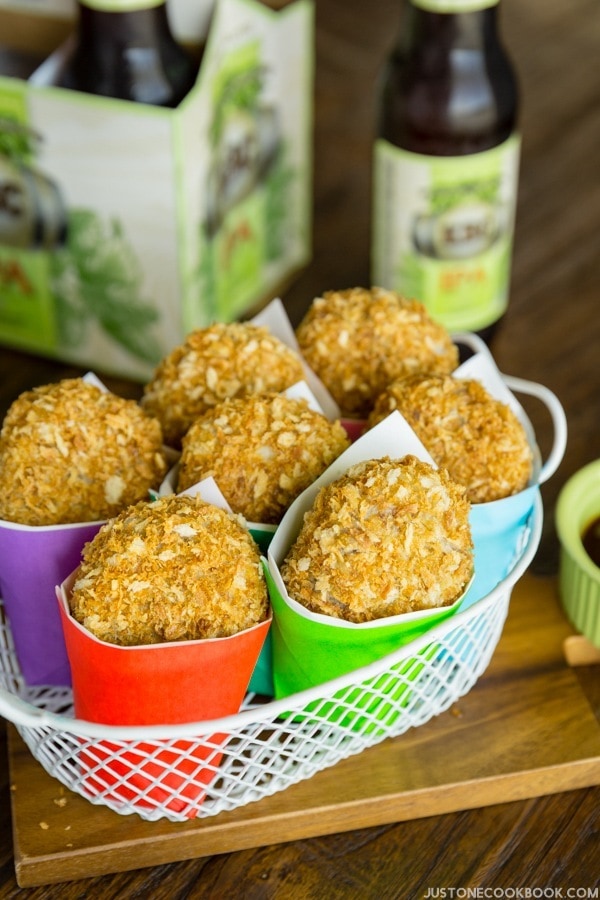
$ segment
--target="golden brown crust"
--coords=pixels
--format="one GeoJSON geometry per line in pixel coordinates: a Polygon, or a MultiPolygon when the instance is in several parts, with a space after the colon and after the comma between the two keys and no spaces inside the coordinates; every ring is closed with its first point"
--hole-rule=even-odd
{"type": "Polygon", "coordinates": [[[222,402],[195,421],[183,439],[177,490],[184,490],[203,478],[212,476],[234,512],[241,513],[248,521],[277,524],[293,500],[321,474],[350,444],[347,435],[339,422],[330,422],[324,415],[311,409],[305,400],[289,398],[280,394],[268,393],[222,402]]]}
{"type": "Polygon", "coordinates": [[[167,444],[179,448],[182,437],[196,418],[222,400],[268,391],[281,392],[304,378],[302,364],[298,356],[264,327],[245,322],[217,323],[190,333],[183,344],[175,348],[159,365],[152,379],[145,387],[141,405],[161,421],[167,444]]]}
{"type": "Polygon", "coordinates": [[[349,469],[346,474],[320,491],[311,510],[306,513],[301,530],[282,565],[281,573],[290,597],[312,611],[358,623],[419,610],[450,605],[462,594],[472,575],[473,564],[468,502],[462,489],[445,473],[409,455],[399,459],[368,460],[349,469]]]}
{"type": "Polygon", "coordinates": [[[375,287],[368,289],[358,288],[330,291],[315,299],[296,331],[297,339],[304,358],[329,390],[345,415],[363,418],[369,413],[378,395],[396,378],[416,372],[451,373],[458,365],[458,350],[443,327],[431,319],[422,304],[402,297],[394,292],[375,287]]]}
{"type": "Polygon", "coordinates": [[[446,468],[454,479],[466,488],[468,497],[472,503],[489,502],[515,494],[526,487],[532,475],[533,457],[524,428],[510,407],[492,397],[482,384],[473,379],[460,379],[449,376],[413,376],[393,382],[378,399],[368,422],[370,428],[396,408],[403,415],[438,465],[446,468]]]}
{"type": "Polygon", "coordinates": [[[24,392],[10,407],[0,433],[0,518],[26,525],[37,526],[100,520],[116,514],[126,506],[148,496],[148,491],[158,487],[167,470],[159,421],[144,413],[135,401],[124,399],[78,379],[67,379],[24,392]]]}
{"type": "Polygon", "coordinates": [[[101,640],[126,646],[229,636],[267,619],[269,609],[267,592],[258,549],[246,528],[238,518],[195,497],[172,495],[156,501],[136,504],[108,522],[86,546],[69,601],[73,617],[101,640]]]}

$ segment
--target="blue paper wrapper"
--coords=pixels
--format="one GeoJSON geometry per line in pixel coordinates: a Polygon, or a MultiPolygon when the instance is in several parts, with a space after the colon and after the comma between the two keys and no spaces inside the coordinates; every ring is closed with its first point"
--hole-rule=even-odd
{"type": "Polygon", "coordinates": [[[493,590],[511,571],[521,551],[529,521],[539,490],[538,486],[534,485],[512,496],[488,503],[475,504],[471,507],[470,520],[475,549],[474,556],[475,577],[464,602],[464,609],[481,599],[493,590]]]}

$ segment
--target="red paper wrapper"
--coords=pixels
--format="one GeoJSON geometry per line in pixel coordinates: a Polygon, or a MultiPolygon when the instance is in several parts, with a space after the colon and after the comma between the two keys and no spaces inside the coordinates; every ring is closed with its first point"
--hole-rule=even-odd
{"type": "MultiPolygon", "coordinates": [[[[74,579],[74,573],[56,590],[72,675],[74,712],[77,718],[109,725],[158,725],[197,722],[224,717],[239,711],[270,625],[270,619],[235,635],[224,638],[123,647],[100,641],[70,616],[67,595],[74,579]]],[[[152,806],[160,804],[177,811],[185,810],[189,802],[201,802],[207,785],[215,778],[222,754],[218,751],[228,735],[220,733],[199,740],[156,741],[133,741],[115,756],[115,743],[100,741],[82,751],[78,759],[86,771],[85,786],[95,795],[110,788],[112,796],[135,805],[152,806]]]]}

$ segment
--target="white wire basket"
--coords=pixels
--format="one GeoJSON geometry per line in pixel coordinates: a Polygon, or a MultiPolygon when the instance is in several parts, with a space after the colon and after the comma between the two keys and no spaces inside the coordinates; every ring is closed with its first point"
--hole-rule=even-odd
{"type": "Polygon", "coordinates": [[[275,794],[377,744],[423,724],[443,712],[471,689],[488,666],[503,630],[513,586],[529,566],[540,542],[543,513],[539,491],[531,514],[520,535],[516,558],[509,575],[482,599],[437,626],[418,639],[374,663],[319,686],[276,701],[248,694],[241,712],[223,719],[186,724],[145,727],[105,726],[74,718],[70,689],[26,687],[19,670],[8,625],[0,615],[0,714],[13,723],[34,757],[52,777],[93,804],[106,806],[120,814],[138,814],[142,819],[179,821],[218,815],[275,794]]]}

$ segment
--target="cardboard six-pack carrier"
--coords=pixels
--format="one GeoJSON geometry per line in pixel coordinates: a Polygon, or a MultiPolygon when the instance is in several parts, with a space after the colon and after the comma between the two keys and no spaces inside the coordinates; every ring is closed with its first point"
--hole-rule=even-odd
{"type": "MultiPolygon", "coordinates": [[[[312,220],[312,94],[314,65],[312,0],[263,3],[256,0],[216,0],[196,84],[176,110],[79,93],[52,85],[69,51],[68,35],[27,79],[0,75],[0,343],[136,380],[147,380],[160,359],[194,328],[246,315],[276,294],[310,260],[312,220]]],[[[72,23],[60,24],[50,16],[16,12],[0,5],[0,23],[5,17],[3,42],[23,50],[24,33],[33,50],[48,49],[56,35],[68,34],[72,23]]]]}

